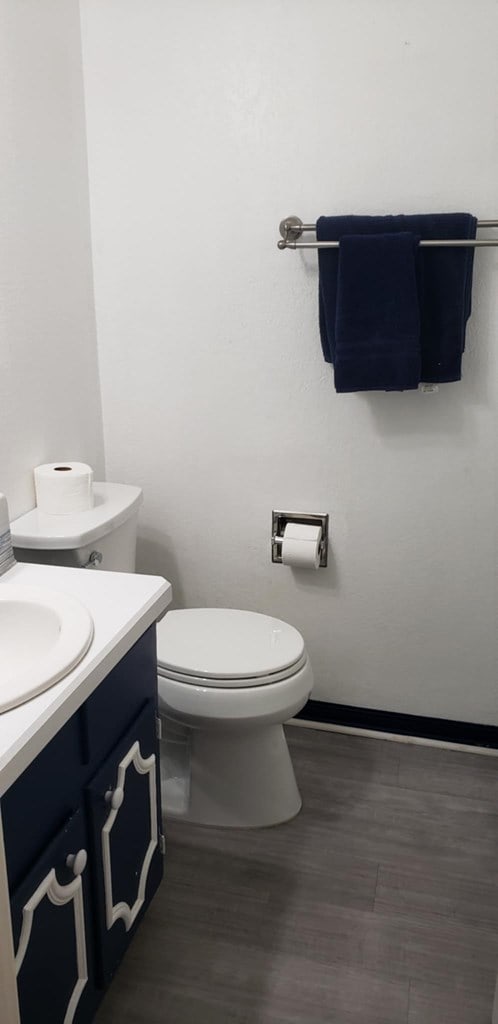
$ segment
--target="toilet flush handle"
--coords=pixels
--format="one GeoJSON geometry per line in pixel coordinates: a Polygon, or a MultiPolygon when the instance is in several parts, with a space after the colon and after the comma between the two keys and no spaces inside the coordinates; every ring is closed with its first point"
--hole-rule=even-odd
{"type": "Polygon", "coordinates": [[[85,563],[80,567],[85,568],[94,568],[101,564],[103,560],[103,556],[101,552],[95,550],[91,552],[86,563],[85,563]]]}

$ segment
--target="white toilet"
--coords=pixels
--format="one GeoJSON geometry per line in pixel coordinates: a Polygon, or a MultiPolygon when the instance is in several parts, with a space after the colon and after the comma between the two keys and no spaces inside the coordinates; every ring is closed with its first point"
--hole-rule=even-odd
{"type": "MultiPolygon", "coordinates": [[[[296,816],[302,806],[282,725],[306,704],[314,682],[311,667],[300,632],[283,621],[253,612],[230,609],[196,608],[169,612],[157,625],[159,705],[163,725],[161,768],[164,812],[204,825],[251,827],[273,825],[296,816]]],[[[18,560],[124,571],[135,570],[136,525],[142,490],[126,485],[99,483],[94,485],[95,508],[75,515],[49,516],[33,510],[11,524],[12,539],[18,560]]]]}
{"type": "Polygon", "coordinates": [[[164,736],[167,760],[174,769],[176,744],[178,772],[171,771],[162,784],[165,810],[202,824],[246,827],[276,824],[288,820],[298,813],[301,802],[282,725],[307,703],[313,681],[310,663],[300,632],[278,619],[252,612],[230,609],[196,608],[169,612],[158,625],[159,708],[167,720],[164,736]],[[168,727],[168,721],[184,727],[183,740],[188,749],[182,760],[182,734],[168,727]],[[183,805],[178,800],[178,789],[184,782],[183,805]]]}

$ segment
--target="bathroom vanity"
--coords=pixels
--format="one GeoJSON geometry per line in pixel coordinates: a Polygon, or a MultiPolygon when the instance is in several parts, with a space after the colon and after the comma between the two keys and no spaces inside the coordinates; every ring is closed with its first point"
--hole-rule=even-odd
{"type": "Polygon", "coordinates": [[[94,639],[85,657],[64,679],[28,702],[0,715],[0,911],[2,938],[0,945],[0,986],[3,1024],[86,1024],[90,1021],[161,879],[163,844],[160,807],[155,622],[171,601],[171,586],[162,578],[25,564],[14,566],[0,582],[59,589],[75,596],[89,608],[94,620],[94,639]]]}

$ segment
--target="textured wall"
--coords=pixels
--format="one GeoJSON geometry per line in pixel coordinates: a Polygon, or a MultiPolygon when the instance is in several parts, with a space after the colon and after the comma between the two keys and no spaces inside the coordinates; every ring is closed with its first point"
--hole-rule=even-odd
{"type": "Polygon", "coordinates": [[[78,0],[0,0],[0,138],[1,144],[0,187],[0,490],[7,494],[12,517],[34,506],[32,467],[42,462],[57,459],[83,459],[103,473],[103,445],[93,295],[79,13],[78,0]]]}
{"type": "Polygon", "coordinates": [[[317,254],[277,252],[277,223],[291,212],[313,221],[320,213],[372,213],[467,209],[483,217],[498,216],[496,111],[498,6],[490,0],[469,4],[464,0],[334,0],[184,0],[165,4],[156,0],[82,0],[84,58],[97,314],[109,478],[139,483],[145,490],[140,556],[142,568],[165,573],[174,583],[176,604],[237,605],[281,615],[303,631],[314,661],[317,698],[410,712],[498,723],[496,608],[498,323],[498,249],[476,255],[474,301],[462,383],[442,386],[439,394],[335,395],[330,368],[322,362],[317,327],[317,254]],[[269,563],[271,507],[331,511],[331,568],[302,574],[269,563]]]}

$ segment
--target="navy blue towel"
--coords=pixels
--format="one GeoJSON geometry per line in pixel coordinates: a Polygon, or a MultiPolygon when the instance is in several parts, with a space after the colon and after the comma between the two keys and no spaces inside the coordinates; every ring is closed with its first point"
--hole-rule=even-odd
{"type": "Polygon", "coordinates": [[[334,374],[336,391],[341,392],[372,390],[397,390],[416,389],[420,381],[420,325],[415,263],[415,253],[419,238],[406,231],[393,234],[344,236],[341,242],[336,305],[334,374]]]}
{"type": "MultiPolygon", "coordinates": [[[[471,311],[471,294],[474,247],[418,247],[415,258],[420,319],[421,381],[438,383],[461,380],[461,359],[465,344],[465,327],[471,311]]],[[[317,223],[317,241],[339,240],[349,235],[373,235],[409,232],[423,239],[475,239],[477,219],[466,213],[376,217],[360,216],[320,217],[317,223]]],[[[320,283],[319,296],[320,330],[324,358],[329,362],[334,362],[336,341],[337,290],[341,249],[318,250],[320,283]]]]}

